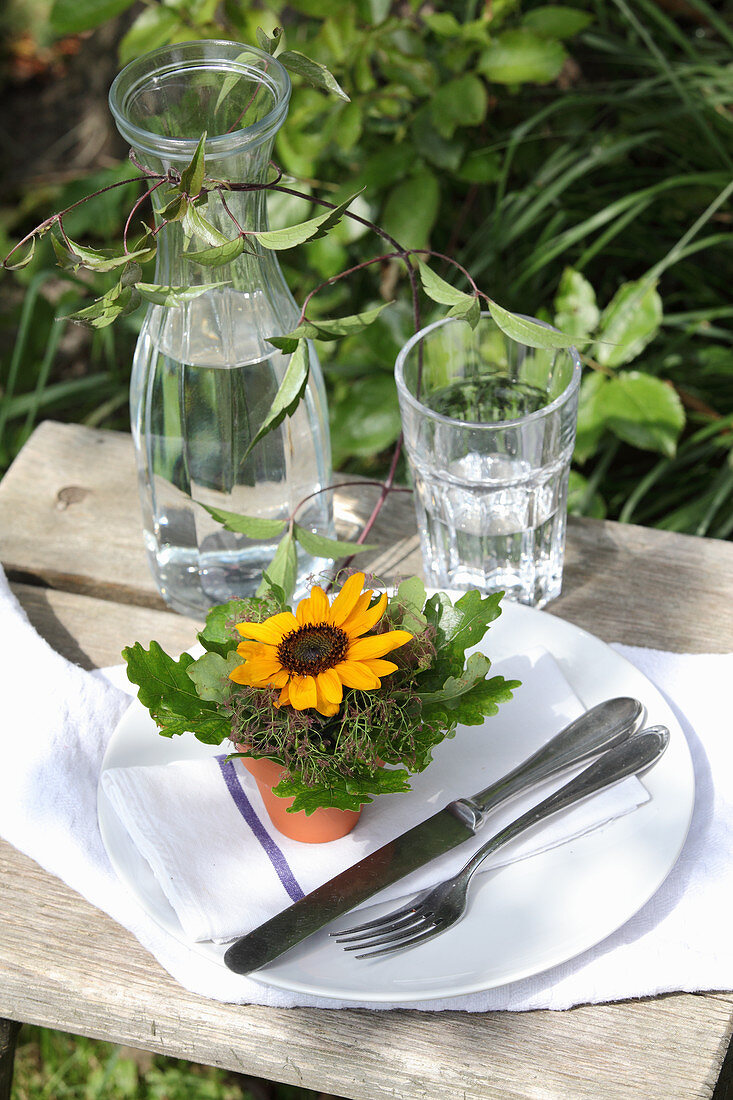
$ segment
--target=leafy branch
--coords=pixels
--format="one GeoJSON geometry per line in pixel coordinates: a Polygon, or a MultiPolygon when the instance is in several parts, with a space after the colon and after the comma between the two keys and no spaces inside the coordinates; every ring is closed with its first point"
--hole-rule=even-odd
{"type": "MultiPolygon", "coordinates": [[[[156,256],[160,235],[171,225],[179,222],[189,243],[199,239],[205,247],[184,250],[185,259],[213,272],[231,266],[244,252],[257,255],[259,249],[285,251],[324,237],[346,217],[368,229],[386,243],[388,250],[330,277],[307,294],[296,326],[289,332],[269,335],[268,342],[290,357],[282,382],[244,457],[298,407],[310,377],[310,340],[337,340],[360,332],[373,323],[390,303],[341,318],[308,317],[308,311],[315,295],[326,287],[371,266],[395,259],[403,263],[410,289],[414,330],[421,326],[420,289],[432,301],[448,307],[447,315],[477,326],[483,301],[500,329],[512,338],[542,349],[568,347],[574,339],[507,311],[481,291],[467,269],[447,255],[422,248],[405,248],[385,229],[349,208],[360,192],[338,203],[303,193],[282,183],[282,172],[273,165],[274,178],[261,182],[213,179],[206,175],[204,131],[189,162],[182,171],[170,167],[163,175],[146,169],[130,150],[130,158],[142,173],[132,181],[148,185],[126,218],[120,247],[102,250],[87,247],[68,237],[63,218],[81,204],[119,186],[128,186],[129,178],[100,189],[44,220],[14,246],[2,262],[6,268],[17,269],[32,261],[36,239],[50,232],[58,264],[67,271],[118,272],[117,282],[92,303],[70,315],[71,319],[102,329],[146,303],[174,309],[211,290],[227,285],[227,279],[193,285],[167,286],[144,282],[142,267],[156,256]],[[249,229],[241,225],[226,199],[230,193],[271,191],[299,198],[322,209],[296,225],[274,230],[249,229]],[[141,236],[131,241],[132,225],[143,204],[155,196],[159,207],[155,228],[143,223],[141,236]],[[468,292],[459,290],[427,266],[430,258],[449,264],[468,282],[468,292]],[[228,236],[206,216],[209,199],[216,196],[232,230],[228,236]]],[[[274,521],[207,508],[212,517],[229,530],[257,540],[281,536],[261,590],[273,585],[290,594],[295,583],[298,544],[310,555],[334,559],[369,549],[365,542],[389,493],[395,491],[394,482],[402,447],[400,435],[378,499],[355,543],[319,536],[295,521],[301,500],[288,520],[274,521]]],[[[277,59],[321,88],[348,99],[328,70],[294,51],[284,51],[277,59]]],[[[258,30],[259,45],[272,56],[280,43],[280,31],[270,36],[258,30]]]]}

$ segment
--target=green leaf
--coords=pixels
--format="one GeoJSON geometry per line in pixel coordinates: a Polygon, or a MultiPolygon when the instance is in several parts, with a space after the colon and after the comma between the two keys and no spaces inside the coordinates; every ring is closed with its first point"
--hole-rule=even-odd
{"type": "Polygon", "coordinates": [[[177,662],[165,653],[157,642],[152,641],[147,652],[140,643],[124,649],[122,655],[127,664],[128,679],[138,686],[138,699],[148,710],[164,736],[172,736],[190,732],[204,743],[218,745],[228,736],[231,728],[229,720],[220,714],[215,704],[199,697],[187,671],[194,659],[185,652],[177,662]]]}
{"type": "Polygon", "coordinates": [[[362,805],[373,801],[373,796],[409,791],[409,774],[403,769],[381,768],[372,776],[347,778],[340,776],[330,776],[327,783],[311,786],[307,785],[300,776],[293,775],[281,780],[273,790],[278,796],[295,798],[290,812],[304,811],[307,815],[322,807],[331,807],[348,810],[358,811],[362,805]]]}
{"type": "Polygon", "coordinates": [[[360,332],[371,324],[391,302],[385,302],[362,313],[334,319],[318,319],[314,321],[305,321],[289,333],[282,336],[268,337],[268,341],[288,354],[294,349],[296,342],[302,339],[319,339],[328,341],[335,340],[360,332]]]}
{"type": "Polygon", "coordinates": [[[339,468],[349,456],[370,457],[391,446],[399,437],[401,429],[401,419],[394,381],[391,375],[376,373],[367,378],[360,378],[351,383],[341,399],[330,403],[330,425],[335,467],[339,468]]]}
{"type": "Polygon", "coordinates": [[[226,285],[224,281],[190,287],[184,286],[166,286],[154,284],[138,283],[137,288],[141,295],[147,300],[155,304],[173,307],[179,306],[200,296],[210,290],[226,285]]]}
{"type": "Polygon", "coordinates": [[[171,8],[157,5],[143,9],[121,41],[118,50],[120,64],[125,64],[134,58],[155,48],[169,43],[183,28],[180,14],[171,8]]]}
{"type": "Polygon", "coordinates": [[[282,30],[278,27],[273,29],[272,35],[268,35],[262,27],[256,27],[256,34],[257,40],[261,49],[273,56],[281,41],[282,35],[282,30]]]}
{"type": "Polygon", "coordinates": [[[244,251],[245,243],[243,237],[238,237],[224,243],[203,250],[185,253],[185,258],[207,267],[217,267],[232,263],[244,251]]]}
{"type": "Polygon", "coordinates": [[[548,4],[528,12],[524,16],[522,20],[522,26],[544,38],[557,39],[566,39],[572,37],[589,26],[593,21],[594,17],[591,13],[579,11],[565,6],[548,4]]]}
{"type": "MultiPolygon", "coordinates": [[[[466,152],[466,140],[460,136],[444,137],[435,124],[429,103],[416,112],[411,123],[411,147],[420,149],[421,154],[430,164],[453,173],[457,172],[466,152]]],[[[382,186],[389,181],[379,181],[382,186]]]]}
{"type": "Polygon", "coordinates": [[[19,246],[17,246],[13,253],[13,258],[6,261],[4,265],[8,270],[18,270],[23,268],[31,262],[35,254],[36,244],[35,236],[30,239],[30,240],[19,246]]]}
{"type": "Polygon", "coordinates": [[[140,301],[140,296],[137,290],[137,286],[124,286],[119,282],[106,294],[89,305],[69,315],[70,319],[88,324],[92,327],[101,329],[106,327],[115,321],[119,316],[127,314],[137,307],[140,301]]]}
{"type": "Polygon", "coordinates": [[[359,191],[340,204],[315,217],[297,225],[278,230],[255,232],[248,235],[256,238],[258,242],[268,249],[277,250],[289,249],[310,240],[316,240],[323,236],[340,221],[349,206],[361,191],[359,191]]]}
{"type": "Polygon", "coordinates": [[[274,556],[256,592],[256,596],[265,596],[272,591],[273,586],[279,587],[284,593],[285,601],[289,602],[295,589],[297,574],[297,554],[296,545],[292,534],[289,530],[283,537],[278,545],[274,556]]]}
{"type": "Polygon", "coordinates": [[[469,658],[462,673],[458,676],[449,676],[440,689],[429,692],[420,692],[419,697],[424,704],[453,700],[471,690],[477,682],[484,679],[491,666],[491,662],[484,654],[474,653],[469,658]]]}
{"type": "Polygon", "coordinates": [[[685,423],[685,412],[677,394],[671,386],[652,376],[638,371],[628,371],[608,380],[604,393],[603,407],[608,427],[622,440],[644,450],[657,451],[669,458],[675,456],[678,437],[685,423]]]}
{"type": "Polygon", "coordinates": [[[433,300],[441,304],[450,305],[449,316],[466,320],[474,329],[480,319],[480,306],[477,296],[473,294],[467,294],[458,290],[435,273],[424,262],[419,262],[418,266],[423,287],[427,295],[433,300]]]}
{"type": "Polygon", "coordinates": [[[569,474],[569,480],[567,498],[567,509],[569,514],[576,515],[582,515],[598,519],[606,518],[607,510],[603,499],[599,493],[591,489],[589,480],[575,469],[570,469],[569,474]]]}
{"type": "Polygon", "coordinates": [[[469,73],[446,82],[436,91],[431,101],[431,116],[435,126],[444,139],[451,139],[457,127],[479,126],[483,121],[486,113],[488,98],[484,83],[475,74],[469,73]]]}
{"type": "Polygon", "coordinates": [[[250,538],[259,540],[273,538],[281,534],[287,525],[287,520],[270,519],[258,516],[250,516],[223,510],[212,506],[201,504],[204,509],[219,523],[228,531],[244,535],[250,538]]]}
{"type": "Polygon", "coordinates": [[[144,263],[155,256],[156,248],[154,241],[148,244],[148,234],[135,244],[131,251],[126,252],[115,249],[104,249],[100,250],[81,245],[67,236],[61,240],[52,234],[52,243],[60,265],[66,269],[77,271],[81,266],[100,272],[109,272],[137,261],[144,263]]]}
{"type": "Polygon", "coordinates": [[[198,696],[203,700],[217,703],[226,702],[232,691],[232,682],[229,678],[229,673],[244,662],[236,651],[229,652],[226,657],[212,651],[208,651],[188,666],[186,670],[188,675],[194,684],[198,696]]]}
{"type": "Polygon", "coordinates": [[[498,711],[499,704],[509,701],[513,696],[514,690],[521,686],[521,682],[516,680],[506,680],[499,675],[490,679],[477,679],[472,684],[470,668],[474,659],[480,655],[476,654],[469,658],[464,676],[446,681],[447,697],[426,703],[423,708],[423,716],[426,722],[453,722],[466,726],[483,724],[486,718],[495,715],[498,711]]]}
{"type": "MultiPolygon", "coordinates": [[[[200,205],[196,203],[189,203],[182,221],[184,232],[189,236],[195,236],[199,237],[212,247],[229,244],[231,239],[226,237],[223,233],[205,218],[201,212],[200,205]]],[[[195,253],[187,253],[187,258],[191,258],[195,253]]]]}
{"type": "Polygon", "coordinates": [[[471,183],[491,183],[500,179],[502,174],[502,161],[498,154],[490,148],[469,150],[458,172],[458,177],[463,181],[471,183]]]}
{"type": "Polygon", "coordinates": [[[476,328],[481,318],[481,310],[479,300],[477,296],[466,296],[470,299],[467,304],[458,304],[452,307],[448,312],[448,316],[464,320],[470,325],[472,329],[476,328]]]}
{"type": "Polygon", "coordinates": [[[501,613],[500,603],[503,593],[493,593],[484,597],[475,588],[467,592],[456,601],[450,613],[445,607],[440,618],[440,628],[444,636],[446,650],[453,658],[462,660],[466,649],[479,644],[485,636],[489,626],[501,613]]]}
{"type": "Polygon", "coordinates": [[[566,348],[573,345],[573,338],[507,311],[492,300],[489,305],[489,310],[493,319],[501,330],[512,339],[519,343],[538,348],[566,348]]]}
{"type": "Polygon", "coordinates": [[[282,422],[286,415],[292,415],[306,388],[310,367],[310,355],[308,342],[301,340],[291,356],[285,375],[271,406],[262,424],[250,443],[243,457],[247,456],[261,439],[282,422]]]}
{"type": "Polygon", "coordinates": [[[205,155],[204,151],[206,139],[206,131],[204,131],[199,139],[197,147],[191,160],[181,173],[179,189],[191,199],[196,198],[199,194],[203,185],[205,172],[205,155]]]}
{"type": "Polygon", "coordinates": [[[425,585],[419,577],[413,576],[401,582],[396,591],[389,601],[389,609],[395,622],[399,622],[401,627],[415,634],[423,633],[427,625],[427,619],[423,612],[426,599],[425,585]]]}
{"type": "Polygon", "coordinates": [[[655,337],[661,324],[663,315],[662,301],[656,289],[656,284],[643,279],[636,282],[630,282],[622,285],[602,314],[596,343],[593,350],[593,356],[602,366],[617,367],[628,363],[637,357],[655,337]]]}
{"type": "Polygon", "coordinates": [[[600,372],[592,371],[584,374],[580,384],[574,458],[581,463],[586,462],[595,452],[607,426],[605,408],[605,393],[609,379],[600,372]]]}
{"type": "Polygon", "coordinates": [[[349,97],[326,67],[310,58],[296,51],[285,51],[278,55],[278,59],[289,71],[294,72],[306,79],[311,85],[336,95],[349,102],[349,97]]]}
{"type": "Polygon", "coordinates": [[[435,643],[438,656],[433,666],[419,675],[419,688],[422,693],[441,691],[448,676],[463,676],[465,649],[480,644],[490,624],[501,612],[499,604],[504,593],[499,592],[483,598],[477,590],[469,590],[453,605],[448,595],[443,592],[436,593],[425,603],[424,614],[428,623],[436,632],[435,643]]]}
{"type": "Polygon", "coordinates": [[[554,303],[555,316],[554,318],[555,326],[579,342],[584,342],[595,329],[599,322],[600,312],[597,306],[595,292],[589,281],[579,272],[567,266],[563,272],[554,303]]]}
{"type": "Polygon", "coordinates": [[[334,539],[313,533],[307,528],[294,523],[293,528],[294,537],[307,553],[313,557],[323,557],[335,560],[339,558],[369,550],[374,550],[376,546],[334,539]]]}
{"type": "Polygon", "coordinates": [[[54,0],[49,19],[52,28],[56,35],[62,36],[80,33],[91,29],[114,18],[132,6],[135,0],[54,0]]]}
{"type": "Polygon", "coordinates": [[[426,247],[438,214],[440,198],[440,185],[435,174],[424,168],[396,185],[388,195],[381,219],[382,228],[398,241],[400,245],[406,248],[422,249],[426,247]]]}
{"type": "Polygon", "coordinates": [[[471,299],[474,297],[459,290],[444,280],[428,267],[426,263],[419,261],[418,267],[424,291],[432,300],[445,305],[453,305],[460,304],[467,299],[471,299]]]}
{"type": "Polygon", "coordinates": [[[207,651],[214,652],[225,658],[238,645],[241,638],[232,632],[231,623],[244,619],[244,613],[247,606],[247,601],[237,598],[211,608],[207,615],[204,629],[197,634],[198,641],[207,651]]]}
{"type": "Polygon", "coordinates": [[[561,71],[567,55],[561,43],[543,37],[526,29],[507,30],[493,38],[480,56],[477,67],[479,72],[495,83],[513,85],[530,82],[544,84],[554,81],[561,71]]]}
{"type": "Polygon", "coordinates": [[[187,196],[176,191],[163,209],[160,214],[161,219],[167,222],[183,221],[191,203],[187,196]]]}

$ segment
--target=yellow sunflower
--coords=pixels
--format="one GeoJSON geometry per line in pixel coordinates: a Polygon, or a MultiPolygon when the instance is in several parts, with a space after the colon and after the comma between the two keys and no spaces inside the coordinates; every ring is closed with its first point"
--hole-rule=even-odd
{"type": "Polygon", "coordinates": [[[362,572],[349,577],[331,605],[323,590],[317,586],[299,604],[295,615],[290,612],[275,614],[262,623],[241,623],[236,627],[246,640],[239,644],[237,651],[245,660],[230,673],[231,680],[248,686],[281,688],[278,706],[288,704],[298,710],[314,708],[325,716],[335,715],[342,701],[344,687],[371,690],[381,687],[380,678],[396,670],[398,665],[382,659],[384,655],[409,641],[413,635],[403,629],[362,637],[380,621],[387,603],[386,593],[369,609],[372,591],[361,592],[366,578],[362,572]]]}

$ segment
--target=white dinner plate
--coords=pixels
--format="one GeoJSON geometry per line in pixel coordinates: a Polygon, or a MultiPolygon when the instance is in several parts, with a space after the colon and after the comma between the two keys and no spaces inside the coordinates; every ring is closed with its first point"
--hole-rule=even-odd
{"type": "MultiPolygon", "coordinates": [[[[322,997],[363,1002],[407,1002],[458,996],[493,988],[539,973],[579,955],[599,943],[630,919],[659,888],[679,857],[695,805],[693,767],[685,737],[668,704],[650,681],[624,658],[594,636],[552,615],[508,602],[482,647],[495,662],[540,646],[551,652],[580,701],[588,707],[612,696],[634,696],[644,704],[648,724],[665,724],[672,732],[665,756],[642,779],[652,798],[636,810],[563,845],[479,876],[472,886],[468,913],[457,926],[423,945],[383,959],[357,960],[328,938],[329,929],[349,922],[341,918],[251,977],[268,985],[322,997]]],[[[191,948],[223,966],[224,945],[188,942],[173,910],[109,804],[100,784],[98,798],[99,820],[103,841],[117,874],[156,922],[191,948]]],[[[148,713],[135,700],[114,732],[104,758],[103,769],[202,757],[222,751],[187,737],[171,739],[158,736],[148,713]]],[[[498,776],[536,750],[531,729],[515,729],[511,747],[505,747],[498,776]]],[[[367,907],[371,918],[398,906],[393,902],[367,907]]]]}

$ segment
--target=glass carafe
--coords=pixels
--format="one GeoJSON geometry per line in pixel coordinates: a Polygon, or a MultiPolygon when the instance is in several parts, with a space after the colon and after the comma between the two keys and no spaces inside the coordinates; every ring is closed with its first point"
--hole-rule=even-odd
{"type": "MultiPolygon", "coordinates": [[[[213,604],[254,593],[272,559],[279,538],[255,539],[225,531],[201,505],[269,519],[287,519],[302,500],[311,497],[297,515],[298,523],[327,535],[332,533],[331,493],[312,494],[331,483],[331,465],[325,392],[319,364],[311,346],[309,382],[297,410],[246,453],[264,420],[290,361],[266,339],[292,330],[300,316],[273,251],[250,245],[234,262],[222,267],[205,267],[187,258],[189,253],[212,247],[210,228],[170,221],[159,232],[155,284],[179,287],[223,283],[176,307],[150,305],[137,343],[131,382],[131,417],[143,513],[144,538],[153,575],[166,602],[179,611],[199,617],[213,604]]],[[[205,130],[206,178],[256,184],[267,180],[273,140],[287,113],[291,82],[283,66],[263,51],[230,42],[201,41],[160,48],[130,63],[117,77],[110,92],[110,104],[119,129],[144,167],[155,173],[184,170],[205,130]]],[[[265,191],[231,191],[221,188],[196,209],[210,226],[230,239],[242,230],[268,229],[265,191]]],[[[325,561],[307,557],[299,548],[297,592],[304,590],[307,576],[324,568],[325,561]]],[[[167,189],[164,184],[151,193],[158,227],[167,189]]]]}

